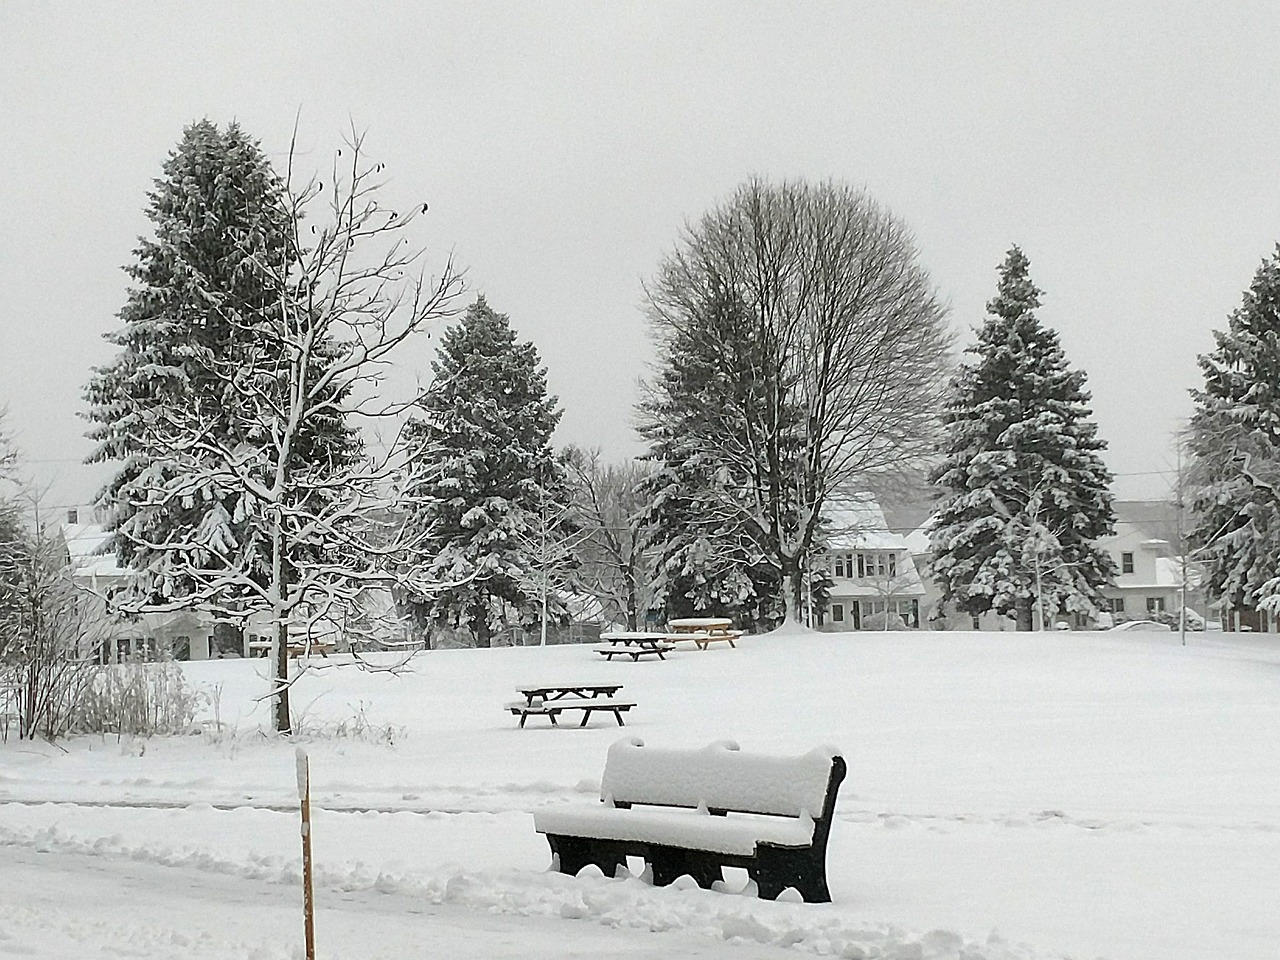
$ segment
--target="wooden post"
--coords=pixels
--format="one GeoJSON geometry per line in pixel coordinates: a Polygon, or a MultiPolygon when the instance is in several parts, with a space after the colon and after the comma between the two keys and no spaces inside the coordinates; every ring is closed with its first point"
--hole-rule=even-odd
{"type": "Polygon", "coordinates": [[[303,873],[305,947],[305,960],[315,960],[314,931],[314,902],[313,898],[309,780],[308,758],[305,750],[300,747],[296,749],[297,779],[301,813],[302,858],[303,873]]]}

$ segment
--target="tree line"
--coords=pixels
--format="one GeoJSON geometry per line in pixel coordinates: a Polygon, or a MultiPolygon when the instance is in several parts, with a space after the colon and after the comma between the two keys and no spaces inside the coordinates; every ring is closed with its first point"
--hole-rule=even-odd
{"type": "MultiPolygon", "coordinates": [[[[465,290],[462,274],[447,257],[432,272],[415,231],[430,205],[388,206],[378,164],[353,131],[322,174],[300,176],[291,150],[281,171],[245,130],[204,120],[187,127],[146,198],[150,228],[126,269],[132,283],[109,340],[117,353],[92,374],[85,390],[94,460],[115,468],[95,502],[119,559],[138,576],[109,600],[119,616],[197,608],[235,625],[263,616],[275,629],[275,727],[289,731],[289,629],[338,617],[354,631],[381,629],[365,602],[372,591],[388,591],[418,635],[486,646],[510,625],[528,631],[567,619],[575,593],[595,598],[610,619],[630,625],[715,610],[761,630],[824,604],[831,582],[824,555],[835,507],[856,495],[928,488],[935,494],[932,572],[950,609],[1012,617],[1022,630],[1061,612],[1096,613],[1115,570],[1095,542],[1114,530],[1113,496],[1083,372],[1070,368],[1057,334],[1036,317],[1042,299],[1022,250],[1010,248],[974,342],[957,361],[946,310],[905,224],[866,193],[838,182],[750,180],[683,230],[644,288],[657,361],[637,406],[637,427],[649,450],[635,462],[604,463],[598,453],[552,445],[561,412],[534,344],[518,340],[508,316],[465,290]],[[386,375],[406,342],[444,327],[426,385],[392,397],[386,375]]],[[[1203,367],[1189,434],[1196,548],[1215,592],[1235,603],[1280,603],[1276,564],[1279,419],[1276,415],[1279,253],[1264,265],[1203,367]]],[[[14,663],[18,539],[31,525],[8,499],[0,516],[5,663],[14,663]]]]}

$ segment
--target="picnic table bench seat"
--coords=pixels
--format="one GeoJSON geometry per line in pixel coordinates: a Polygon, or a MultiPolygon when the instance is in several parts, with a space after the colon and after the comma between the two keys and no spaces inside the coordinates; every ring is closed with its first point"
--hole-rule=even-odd
{"type": "Polygon", "coordinates": [[[660,659],[665,659],[665,654],[676,649],[675,644],[668,642],[658,642],[644,645],[619,643],[593,647],[594,651],[609,660],[615,657],[630,657],[634,662],[645,656],[656,656],[660,659]]]}
{"type": "Polygon", "coordinates": [[[683,633],[671,639],[690,640],[700,649],[706,650],[711,643],[719,641],[727,642],[730,647],[736,647],[735,641],[743,635],[745,631],[733,629],[713,632],[700,631],[683,633]]]}
{"type": "Polygon", "coordinates": [[[645,858],[656,885],[665,885],[686,874],[706,889],[723,879],[723,866],[745,867],[760,896],[772,899],[791,886],[808,902],[830,901],[826,877],[826,850],[836,795],[847,770],[843,758],[831,748],[819,748],[793,758],[742,753],[734,742],[720,741],[700,750],[649,749],[637,738],[616,741],[610,748],[601,785],[601,803],[550,806],[534,811],[535,829],[547,837],[555,869],[573,876],[590,863],[614,877],[630,855],[645,858]]]}
{"type": "Polygon", "coordinates": [[[593,712],[609,712],[613,714],[619,726],[625,725],[621,715],[634,707],[636,703],[623,701],[607,697],[584,698],[580,697],[568,697],[560,699],[537,701],[513,701],[505,705],[512,714],[520,717],[519,727],[523,728],[528,717],[532,715],[546,715],[553,725],[557,725],[557,717],[563,712],[576,710],[583,712],[579,726],[585,726],[593,712]]]}

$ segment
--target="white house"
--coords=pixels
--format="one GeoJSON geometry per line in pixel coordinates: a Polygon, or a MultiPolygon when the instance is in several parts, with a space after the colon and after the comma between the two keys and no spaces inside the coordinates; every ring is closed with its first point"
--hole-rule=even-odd
{"type": "Polygon", "coordinates": [[[115,552],[105,552],[111,533],[95,523],[81,522],[82,510],[70,509],[61,530],[74,583],[94,599],[90,601],[106,625],[102,635],[85,642],[94,648],[81,652],[102,662],[120,662],[131,659],[152,660],[163,654],[178,659],[209,659],[213,624],[211,618],[197,611],[146,614],[136,618],[122,618],[109,614],[105,601],[113,592],[127,585],[135,573],[120,564],[115,552]]]}
{"type": "Polygon", "coordinates": [[[1111,557],[1116,571],[1114,584],[1102,589],[1114,618],[1118,620],[1176,617],[1185,588],[1185,605],[1195,612],[1195,619],[1202,619],[1205,611],[1200,575],[1194,564],[1187,564],[1184,583],[1182,559],[1178,554],[1178,537],[1176,507],[1164,501],[1116,501],[1116,535],[1100,539],[1097,545],[1111,557]]]}
{"type": "Polygon", "coordinates": [[[915,628],[920,626],[922,601],[925,594],[906,536],[890,529],[879,503],[872,494],[858,494],[828,504],[825,513],[828,531],[825,563],[832,582],[827,606],[817,626],[824,631],[915,628]]]}

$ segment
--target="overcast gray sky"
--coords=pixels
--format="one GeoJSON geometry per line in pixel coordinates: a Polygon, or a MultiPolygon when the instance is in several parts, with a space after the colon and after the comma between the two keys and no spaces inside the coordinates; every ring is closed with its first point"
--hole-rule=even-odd
{"type": "MultiPolygon", "coordinates": [[[[101,334],[116,325],[135,239],[146,230],[145,193],[189,122],[238,120],[273,157],[283,158],[299,110],[301,164],[321,168],[351,123],[366,131],[369,154],[388,164],[391,196],[430,202],[419,236],[435,264],[452,251],[479,291],[539,348],[565,412],[557,440],[601,446],[611,458],[639,452],[630,425],[635,383],[649,358],[640,287],[681,228],[749,176],[835,178],[862,186],[914,228],[920,253],[962,333],[981,322],[1005,250],[1016,241],[1031,258],[1033,279],[1046,293],[1041,319],[1059,330],[1071,365],[1085,370],[1121,497],[1166,495],[1174,429],[1191,410],[1186,390],[1200,379],[1194,357],[1205,350],[1280,235],[1279,4],[1267,3],[549,3],[37,3],[7,0],[0,7],[0,394],[19,443],[56,504],[87,502],[105,473],[78,465],[90,448],[77,415],[89,369],[111,356],[101,334]]],[[[434,340],[404,353],[402,376],[428,373],[434,340]]]]}

